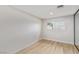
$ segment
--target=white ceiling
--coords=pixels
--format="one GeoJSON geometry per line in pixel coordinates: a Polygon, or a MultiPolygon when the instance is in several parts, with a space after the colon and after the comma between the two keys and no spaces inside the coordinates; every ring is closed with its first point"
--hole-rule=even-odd
{"type": "Polygon", "coordinates": [[[55,17],[65,16],[74,14],[79,7],[79,5],[66,5],[62,8],[57,8],[57,5],[24,5],[26,6],[22,5],[17,5],[19,6],[13,6],[15,7],[26,12],[27,12],[32,15],[45,19],[47,19],[55,17]],[[50,15],[50,12],[54,13],[52,14],[54,15],[50,15]]]}

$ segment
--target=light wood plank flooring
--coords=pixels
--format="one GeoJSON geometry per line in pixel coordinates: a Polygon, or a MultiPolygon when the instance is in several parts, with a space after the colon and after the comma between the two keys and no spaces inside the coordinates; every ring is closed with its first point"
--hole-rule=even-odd
{"type": "Polygon", "coordinates": [[[48,40],[43,39],[34,44],[30,47],[24,49],[16,53],[19,54],[78,54],[78,52],[74,46],[74,45],[62,43],[48,40]]]}

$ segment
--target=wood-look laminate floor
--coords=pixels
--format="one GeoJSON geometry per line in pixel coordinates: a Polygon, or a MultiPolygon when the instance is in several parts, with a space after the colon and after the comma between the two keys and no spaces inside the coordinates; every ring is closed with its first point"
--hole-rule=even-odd
{"type": "Polygon", "coordinates": [[[78,54],[78,52],[74,46],[74,45],[62,43],[48,40],[43,39],[41,40],[29,47],[22,50],[16,53],[19,54],[78,54]]]}

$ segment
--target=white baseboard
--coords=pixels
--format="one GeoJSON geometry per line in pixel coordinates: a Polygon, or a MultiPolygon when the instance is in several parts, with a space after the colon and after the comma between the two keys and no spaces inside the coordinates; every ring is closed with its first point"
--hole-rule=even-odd
{"type": "Polygon", "coordinates": [[[73,42],[62,41],[53,39],[46,38],[42,38],[37,40],[36,40],[29,44],[24,47],[22,47],[19,49],[18,50],[9,52],[9,53],[14,54],[15,54],[20,51],[24,49],[25,48],[27,48],[37,42],[42,39],[50,40],[58,42],[67,43],[65,44],[70,44],[74,45],[73,42]]]}
{"type": "Polygon", "coordinates": [[[74,45],[74,43],[72,42],[63,41],[54,39],[45,38],[41,38],[43,39],[50,40],[58,42],[67,43],[65,44],[70,44],[74,45]]]}
{"type": "Polygon", "coordinates": [[[11,51],[10,53],[10,50],[8,54],[15,54],[20,51],[24,49],[24,48],[28,48],[29,47],[35,43],[39,41],[39,40],[40,39],[36,40],[29,44],[23,47],[22,47],[19,49],[15,51],[11,51]]]}

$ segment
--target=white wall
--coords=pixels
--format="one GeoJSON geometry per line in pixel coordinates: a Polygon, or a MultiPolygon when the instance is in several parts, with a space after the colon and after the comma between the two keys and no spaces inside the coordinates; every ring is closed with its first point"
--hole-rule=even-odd
{"type": "Polygon", "coordinates": [[[26,14],[20,12],[7,6],[0,6],[0,53],[14,53],[24,48],[25,47],[29,46],[30,45],[38,40],[39,40],[40,33],[41,27],[41,21],[40,20],[26,14]]]}
{"type": "Polygon", "coordinates": [[[43,29],[42,33],[43,31],[42,38],[43,39],[47,39],[51,40],[56,41],[67,43],[73,44],[74,40],[73,37],[74,39],[73,32],[73,16],[63,16],[65,17],[60,17],[46,20],[43,20],[43,29]],[[47,23],[52,23],[50,22],[54,23],[52,22],[61,22],[59,23],[63,22],[64,23],[63,27],[61,26],[60,28],[60,26],[57,28],[54,27],[53,30],[48,30],[47,27],[47,23]]]}

